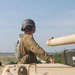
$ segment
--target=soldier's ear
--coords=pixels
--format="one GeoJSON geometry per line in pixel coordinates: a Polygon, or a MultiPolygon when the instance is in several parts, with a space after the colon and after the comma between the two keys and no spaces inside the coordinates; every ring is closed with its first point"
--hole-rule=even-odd
{"type": "Polygon", "coordinates": [[[28,25],[25,27],[25,31],[31,31],[33,27],[34,26],[28,25]]]}

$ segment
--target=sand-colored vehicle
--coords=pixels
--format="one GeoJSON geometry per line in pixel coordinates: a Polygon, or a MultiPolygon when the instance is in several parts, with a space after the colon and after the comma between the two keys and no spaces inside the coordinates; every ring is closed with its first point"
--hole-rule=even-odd
{"type": "MultiPolygon", "coordinates": [[[[30,64],[19,64],[5,65],[6,66],[0,69],[1,70],[1,74],[0,75],[75,75],[75,67],[74,67],[67,65],[58,63],[50,64],[52,63],[47,63],[39,64],[34,63],[30,64]]],[[[57,38],[52,38],[48,39],[46,43],[48,47],[49,46],[57,46],[61,45],[74,44],[75,42],[75,34],[73,35],[71,35],[57,38]]]]}
{"type": "Polygon", "coordinates": [[[20,64],[12,65],[14,64],[10,65],[6,65],[4,69],[2,71],[1,75],[75,75],[75,67],[73,67],[62,64],[54,63],[56,64],[20,64]]]}

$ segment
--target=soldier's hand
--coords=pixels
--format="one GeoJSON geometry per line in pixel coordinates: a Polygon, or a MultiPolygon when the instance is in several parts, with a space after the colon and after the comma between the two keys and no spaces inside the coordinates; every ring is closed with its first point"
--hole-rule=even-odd
{"type": "Polygon", "coordinates": [[[50,62],[53,63],[55,63],[55,59],[51,58],[50,57],[50,62]]]}

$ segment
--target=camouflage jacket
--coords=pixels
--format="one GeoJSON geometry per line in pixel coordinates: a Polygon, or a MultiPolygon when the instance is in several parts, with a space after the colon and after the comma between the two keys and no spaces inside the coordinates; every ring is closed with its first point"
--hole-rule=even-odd
{"type": "Polygon", "coordinates": [[[38,45],[38,43],[34,40],[33,36],[32,36],[28,34],[24,33],[23,36],[23,37],[20,44],[20,50],[23,58],[24,55],[25,57],[25,55],[30,53],[31,51],[33,53],[40,58],[46,61],[50,61],[50,55],[46,53],[44,49],[38,45]]]}

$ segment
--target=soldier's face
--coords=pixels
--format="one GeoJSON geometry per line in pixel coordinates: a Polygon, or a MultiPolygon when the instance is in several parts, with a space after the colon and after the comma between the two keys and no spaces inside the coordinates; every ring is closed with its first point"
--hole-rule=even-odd
{"type": "Polygon", "coordinates": [[[36,28],[33,27],[32,29],[32,33],[35,33],[36,29],[36,28]]]}

